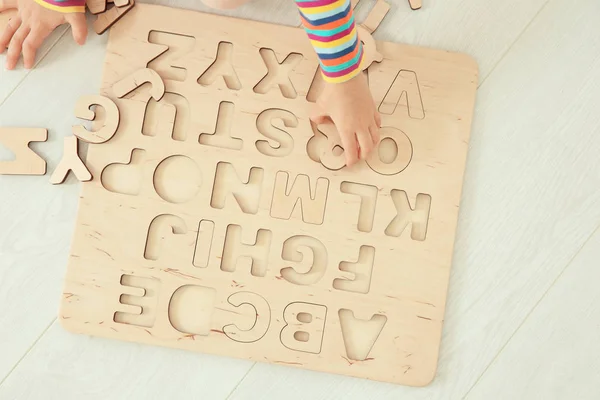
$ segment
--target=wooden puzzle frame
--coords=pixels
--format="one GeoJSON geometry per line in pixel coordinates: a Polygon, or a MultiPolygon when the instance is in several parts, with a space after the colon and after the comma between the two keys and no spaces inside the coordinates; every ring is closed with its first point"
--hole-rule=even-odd
{"type": "MultiPolygon", "coordinates": [[[[83,185],[60,314],[61,323],[72,332],[236,357],[408,385],[425,385],[433,379],[436,369],[477,80],[477,64],[466,55],[384,42],[375,44],[383,60],[368,67],[369,84],[383,120],[381,144],[368,159],[350,168],[343,166],[343,154],[333,125],[313,125],[308,118],[321,83],[318,62],[304,30],[162,7],[137,4],[110,32],[101,94],[117,104],[119,117],[117,133],[104,144],[90,144],[87,163],[94,180],[83,185]]],[[[108,120],[99,125],[116,126],[108,120]]]]}

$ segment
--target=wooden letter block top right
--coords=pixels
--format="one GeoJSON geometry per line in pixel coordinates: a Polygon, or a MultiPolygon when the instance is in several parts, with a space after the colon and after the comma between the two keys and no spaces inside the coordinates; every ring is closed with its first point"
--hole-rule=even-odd
{"type": "Polygon", "coordinates": [[[62,302],[61,320],[66,328],[78,333],[204,352],[407,385],[426,385],[435,377],[477,81],[477,66],[473,60],[461,54],[383,42],[375,44],[385,59],[367,69],[369,84],[382,118],[381,143],[367,159],[350,168],[344,166],[343,149],[333,125],[313,125],[308,118],[322,84],[317,59],[304,30],[142,4],[130,11],[110,32],[101,94],[115,102],[120,114],[117,132],[107,143],[89,145],[88,164],[94,180],[84,183],[62,302]]]}

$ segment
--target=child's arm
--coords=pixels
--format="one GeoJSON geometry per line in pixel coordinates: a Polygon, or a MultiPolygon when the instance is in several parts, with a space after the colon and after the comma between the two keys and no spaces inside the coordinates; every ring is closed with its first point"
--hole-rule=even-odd
{"type": "Polygon", "coordinates": [[[295,0],[300,12],[302,23],[319,58],[323,78],[327,84],[318,102],[323,111],[312,119],[317,123],[322,123],[329,119],[336,125],[344,148],[348,165],[355,163],[359,157],[364,159],[379,140],[380,117],[375,107],[366,78],[362,72],[361,64],[363,56],[363,48],[357,32],[350,0],[295,0]]]}
{"type": "Polygon", "coordinates": [[[36,52],[48,35],[58,26],[68,22],[72,28],[73,37],[78,44],[83,44],[87,36],[87,26],[84,14],[85,10],[85,0],[6,0],[5,9],[18,8],[18,13],[9,23],[0,37],[0,53],[8,48],[6,60],[6,68],[10,70],[14,68],[22,52],[25,68],[33,68],[36,52]]]}

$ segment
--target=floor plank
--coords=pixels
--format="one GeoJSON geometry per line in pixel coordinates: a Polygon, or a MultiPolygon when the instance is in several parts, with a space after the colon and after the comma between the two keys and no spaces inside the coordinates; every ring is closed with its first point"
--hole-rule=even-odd
{"type": "Polygon", "coordinates": [[[313,373],[257,364],[232,395],[232,399],[248,399],[259,389],[271,399],[289,395],[290,387],[299,389],[290,395],[299,399],[306,393],[312,399],[398,399],[460,399],[466,394],[600,222],[600,117],[598,113],[600,85],[600,38],[596,33],[600,4],[589,1],[572,8],[567,0],[553,0],[541,13],[490,76],[480,89],[465,185],[439,369],[436,380],[428,387],[421,389],[398,387],[333,376],[327,379],[327,390],[322,390],[323,380],[313,373]]]}
{"type": "MultiPolygon", "coordinates": [[[[582,34],[571,20],[553,36],[554,44],[544,38],[548,24],[545,10],[539,18],[546,22],[532,34],[539,43],[531,43],[508,56],[481,89],[461,221],[439,380],[431,388],[417,390],[272,366],[256,365],[231,398],[256,398],[257,392],[274,399],[282,396],[317,399],[346,398],[397,398],[401,394],[412,394],[414,398],[447,398],[467,391],[538,298],[598,220],[600,212],[585,213],[589,209],[600,210],[600,197],[590,189],[599,183],[590,171],[599,164],[592,156],[598,149],[588,131],[595,121],[587,109],[577,113],[578,95],[589,95],[581,86],[584,79],[593,79],[587,42],[596,43],[589,27],[582,34]],[[558,83],[534,82],[541,71],[558,83]],[[515,295],[523,304],[519,308],[505,300],[515,295]],[[560,135],[555,143],[548,144],[547,135],[560,135]],[[575,55],[577,67],[570,68],[568,57],[575,55]],[[571,127],[567,118],[579,118],[579,123],[571,127]],[[571,69],[573,76],[563,76],[562,68],[571,69]],[[568,232],[567,239],[559,242],[561,232],[568,232]],[[573,53],[566,47],[579,43],[573,53]],[[542,182],[553,178],[552,184],[542,182]]],[[[11,370],[55,316],[76,206],[78,185],[51,188],[44,179],[2,179],[0,187],[10,187],[10,194],[1,196],[0,221],[9,228],[0,232],[0,381],[11,370]],[[23,212],[33,210],[29,217],[23,212]]],[[[547,0],[491,2],[484,0],[451,0],[426,3],[423,9],[413,13],[403,1],[398,1],[376,35],[377,39],[398,41],[468,52],[479,60],[482,79],[487,76],[547,0]]],[[[105,38],[90,37],[91,43],[80,49],[65,37],[56,47],[0,107],[0,125],[12,124],[48,126],[51,130],[50,146],[37,146],[51,160],[50,171],[60,159],[60,137],[69,132],[73,102],[82,94],[97,91],[105,38]],[[33,98],[30,94],[42,92],[49,94],[33,98]]],[[[156,381],[156,386],[177,394],[178,387],[172,376],[151,373],[158,365],[143,357],[136,363],[127,359],[145,352],[136,345],[118,344],[70,336],[53,325],[1,387],[0,394],[37,396],[40,392],[19,389],[32,385],[30,375],[42,380],[42,388],[54,389],[71,381],[91,379],[91,370],[70,369],[60,359],[74,360],[81,354],[80,365],[95,364],[95,380],[104,399],[113,395],[110,386],[121,387],[121,376],[93,362],[107,351],[123,371],[149,368],[142,375],[156,381]],[[58,365],[65,367],[69,374],[54,373],[58,365]]],[[[259,0],[231,14],[259,20],[295,25],[298,15],[289,0],[278,0],[274,9],[270,0],[259,0]]],[[[210,363],[220,372],[212,377],[216,398],[226,391],[226,383],[233,387],[251,365],[240,360],[231,364],[235,374],[221,374],[220,365],[230,365],[227,359],[214,358],[210,363]]],[[[160,354],[162,370],[177,368],[189,361],[160,354]]],[[[158,0],[178,7],[203,8],[196,0],[158,0]]],[[[569,10],[566,16],[551,14],[555,18],[577,18],[588,24],[592,16],[569,10]]],[[[129,398],[145,398],[135,391],[129,398]]],[[[2,74],[0,92],[6,87],[2,74]]],[[[212,390],[208,385],[193,390],[212,390]]],[[[82,383],[79,393],[88,394],[82,383]]],[[[149,354],[160,351],[144,347],[149,354]]]]}
{"type": "Polygon", "coordinates": [[[504,398],[540,400],[560,400],[565,399],[594,400],[600,398],[600,294],[597,287],[600,280],[600,230],[598,230],[551,289],[469,395],[466,400],[483,399],[491,399],[497,393],[502,393],[504,398]]]}
{"type": "MultiPolygon", "coordinates": [[[[49,175],[38,177],[0,176],[0,205],[0,331],[0,382],[56,316],[77,207],[79,186],[70,178],[67,184],[56,187],[49,183],[49,175]]],[[[0,108],[0,126],[23,126],[46,127],[50,133],[48,143],[35,143],[31,146],[47,161],[49,174],[54,170],[62,155],[62,137],[71,134],[70,126],[78,121],[73,115],[74,104],[80,95],[98,92],[100,84],[101,64],[104,57],[104,37],[91,36],[89,45],[80,49],[70,37],[65,36],[41,63],[40,68],[34,69],[0,108]]],[[[5,158],[8,152],[3,148],[0,152],[0,157],[5,158]]]]}
{"type": "Polygon", "coordinates": [[[0,388],[0,399],[90,400],[153,399],[161,400],[169,398],[192,399],[225,399],[253,363],[176,350],[92,338],[68,333],[56,322],[0,388]]]}
{"type": "MultiPolygon", "coordinates": [[[[31,70],[24,70],[22,63],[21,59],[16,69],[8,72],[4,67],[6,62],[6,52],[0,54],[0,106],[15,88],[27,77],[31,70]]],[[[68,29],[66,26],[61,26],[54,31],[43,44],[38,51],[36,58],[36,68],[43,69],[45,64],[40,64],[40,62],[48,53],[68,29]]]]}

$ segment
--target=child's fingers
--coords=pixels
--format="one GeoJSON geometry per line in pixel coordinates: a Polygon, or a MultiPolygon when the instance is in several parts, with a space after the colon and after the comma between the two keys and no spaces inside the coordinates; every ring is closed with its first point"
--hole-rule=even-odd
{"type": "Polygon", "coordinates": [[[372,150],[373,148],[373,143],[371,133],[362,131],[357,134],[358,141],[360,146],[360,157],[361,159],[365,159],[372,150]]]}
{"type": "Polygon", "coordinates": [[[29,34],[23,44],[23,54],[24,66],[26,69],[30,69],[34,66],[36,53],[38,49],[49,34],[50,30],[43,28],[33,28],[29,34]]]}
{"type": "Polygon", "coordinates": [[[328,123],[326,122],[331,122],[331,118],[325,115],[314,115],[310,117],[310,119],[311,121],[318,125],[328,123]]]}
{"type": "Polygon", "coordinates": [[[72,34],[74,39],[77,44],[81,45],[85,44],[86,39],[88,31],[87,30],[87,26],[85,16],[83,13],[74,13],[66,15],[67,22],[71,25],[72,29],[72,34]]]}
{"type": "Polygon", "coordinates": [[[10,70],[14,69],[19,59],[22,49],[23,42],[24,42],[30,31],[30,27],[22,24],[11,39],[7,55],[7,59],[6,68],[10,70]]]}
{"type": "Polygon", "coordinates": [[[381,117],[380,113],[376,111],[375,114],[375,121],[378,128],[380,128],[382,124],[381,117]]]}
{"type": "Polygon", "coordinates": [[[18,28],[21,26],[21,19],[18,15],[9,20],[7,25],[4,30],[4,31],[0,37],[0,53],[4,52],[18,28]]]}
{"type": "Polygon", "coordinates": [[[374,125],[370,127],[369,130],[372,140],[375,145],[379,143],[380,139],[380,136],[379,129],[378,125],[374,125]]]}
{"type": "Polygon", "coordinates": [[[346,132],[340,132],[340,137],[344,151],[346,159],[346,163],[349,167],[358,161],[358,148],[356,138],[354,133],[346,132]]]}

